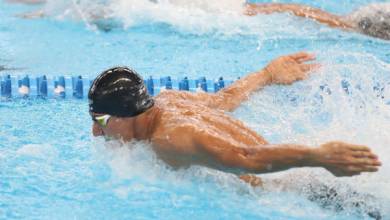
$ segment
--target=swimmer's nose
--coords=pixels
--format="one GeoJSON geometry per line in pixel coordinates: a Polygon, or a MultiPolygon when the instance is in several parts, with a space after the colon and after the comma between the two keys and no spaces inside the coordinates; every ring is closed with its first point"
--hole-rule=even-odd
{"type": "Polygon", "coordinates": [[[98,123],[94,122],[92,128],[92,130],[93,136],[97,137],[95,136],[103,136],[104,134],[104,133],[100,126],[96,124],[98,123]]]}

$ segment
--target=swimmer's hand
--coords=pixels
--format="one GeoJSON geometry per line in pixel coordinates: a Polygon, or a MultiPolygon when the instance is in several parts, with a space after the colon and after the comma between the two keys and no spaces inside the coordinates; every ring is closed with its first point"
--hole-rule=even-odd
{"type": "Polygon", "coordinates": [[[306,62],[315,60],[315,55],[304,52],[301,52],[294,54],[280,57],[274,60],[264,69],[265,73],[269,75],[269,79],[271,83],[289,85],[296,81],[304,79],[308,77],[310,71],[318,69],[320,65],[316,63],[312,63],[308,64],[306,62]]]}
{"type": "Polygon", "coordinates": [[[325,168],[333,174],[338,177],[343,176],[352,176],[361,174],[363,172],[376,172],[381,164],[376,155],[372,153],[370,149],[365,146],[349,144],[341,142],[330,142],[320,146],[320,147],[315,149],[313,161],[318,165],[325,168]]]}

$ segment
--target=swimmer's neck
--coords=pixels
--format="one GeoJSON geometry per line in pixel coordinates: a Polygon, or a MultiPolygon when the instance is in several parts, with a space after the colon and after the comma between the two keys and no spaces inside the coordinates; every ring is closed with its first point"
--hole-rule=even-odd
{"type": "Polygon", "coordinates": [[[138,140],[150,140],[153,134],[156,127],[159,116],[161,111],[159,107],[155,105],[144,113],[136,117],[133,124],[132,128],[134,132],[134,138],[138,140]]]}

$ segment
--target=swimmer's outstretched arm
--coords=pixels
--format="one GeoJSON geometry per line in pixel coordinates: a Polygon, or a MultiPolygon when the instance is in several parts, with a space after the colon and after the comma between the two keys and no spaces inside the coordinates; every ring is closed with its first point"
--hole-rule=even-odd
{"type": "Polygon", "coordinates": [[[210,106],[228,111],[232,111],[238,107],[243,101],[247,100],[252,93],[270,84],[280,84],[289,85],[296,81],[305,79],[310,71],[319,67],[319,64],[308,64],[305,62],[314,60],[315,56],[312,54],[301,52],[294,54],[280,57],[274,60],[263,69],[257,72],[252,73],[238,80],[226,88],[211,96],[211,101],[208,102],[210,106]]]}
{"type": "MultiPolygon", "coordinates": [[[[36,10],[38,11],[34,11],[17,15],[17,17],[19,17],[27,19],[32,19],[41,18],[45,16],[43,10],[36,10]]],[[[13,3],[34,4],[42,4],[46,2],[45,0],[6,0],[6,2],[13,3]]]]}
{"type": "Polygon", "coordinates": [[[245,7],[245,14],[251,16],[258,14],[262,14],[281,13],[286,12],[294,14],[296,16],[308,18],[316,20],[317,22],[325,24],[331,27],[341,28],[346,29],[353,28],[352,24],[349,23],[344,17],[329,13],[320,9],[305,5],[297,4],[272,3],[257,4],[253,3],[248,3],[245,7]]]}
{"type": "Polygon", "coordinates": [[[218,160],[229,169],[241,168],[244,172],[261,173],[276,172],[286,170],[291,168],[306,167],[321,167],[325,168],[336,176],[351,176],[358,175],[362,172],[376,172],[381,164],[375,155],[371,153],[369,149],[363,146],[359,146],[342,143],[334,142],[323,145],[319,148],[310,148],[299,145],[291,145],[287,144],[281,145],[266,145],[258,147],[254,149],[246,148],[232,148],[224,149],[224,147],[212,145],[206,147],[209,151],[218,160]]]}
{"type": "Polygon", "coordinates": [[[234,111],[243,101],[247,100],[252,93],[270,84],[280,84],[289,85],[296,81],[304,79],[308,76],[309,72],[316,69],[321,65],[317,64],[308,64],[305,62],[315,60],[315,55],[304,52],[300,52],[295,54],[280,57],[274,60],[263,69],[257,72],[252,73],[236,81],[232,84],[214,94],[206,93],[202,93],[176,92],[176,98],[181,98],[193,101],[194,102],[199,102],[210,107],[226,111],[234,111]]]}
{"type": "MultiPolygon", "coordinates": [[[[215,132],[211,132],[193,125],[180,125],[163,134],[160,138],[156,137],[153,141],[161,150],[170,155],[179,155],[201,165],[205,165],[214,168],[239,174],[250,173],[256,173],[256,174],[281,171],[292,168],[305,167],[322,167],[326,169],[336,176],[352,176],[361,174],[363,172],[376,172],[381,164],[376,155],[372,153],[368,147],[340,142],[330,142],[314,148],[301,145],[289,144],[266,144],[255,146],[247,146],[239,140],[221,131],[215,132]]],[[[245,134],[247,131],[236,131],[245,134]]]]}

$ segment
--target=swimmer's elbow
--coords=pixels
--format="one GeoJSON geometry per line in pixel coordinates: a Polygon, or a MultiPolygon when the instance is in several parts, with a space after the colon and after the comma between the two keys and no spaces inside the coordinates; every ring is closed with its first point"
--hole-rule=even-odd
{"type": "Polygon", "coordinates": [[[257,159],[249,158],[246,154],[244,149],[242,152],[227,153],[219,154],[218,159],[223,166],[224,166],[224,170],[233,173],[237,174],[250,173],[258,173],[256,174],[270,172],[269,167],[267,164],[263,163],[257,159]]]}

